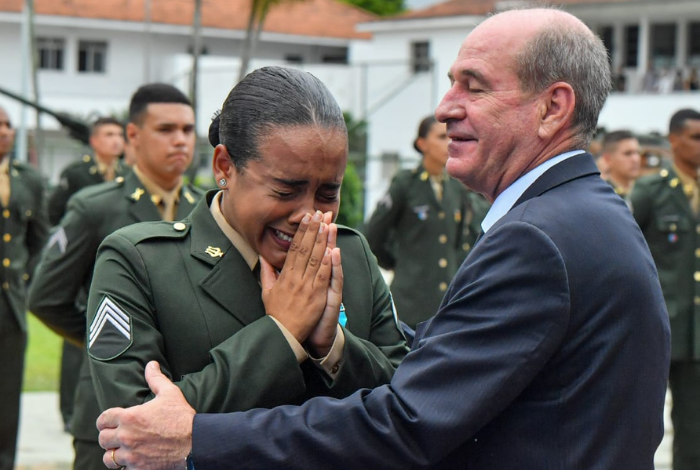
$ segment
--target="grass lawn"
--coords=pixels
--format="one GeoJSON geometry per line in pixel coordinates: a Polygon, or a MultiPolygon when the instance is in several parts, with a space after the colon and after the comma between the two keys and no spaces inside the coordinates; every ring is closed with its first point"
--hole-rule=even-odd
{"type": "Polygon", "coordinates": [[[46,327],[32,315],[27,314],[29,335],[25,361],[25,367],[23,391],[58,391],[62,339],[46,327]]]}

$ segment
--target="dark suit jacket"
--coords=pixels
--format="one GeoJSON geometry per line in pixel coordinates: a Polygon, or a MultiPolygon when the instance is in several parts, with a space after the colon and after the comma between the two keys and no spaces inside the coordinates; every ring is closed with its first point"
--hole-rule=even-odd
{"type": "Polygon", "coordinates": [[[407,469],[418,468],[488,470],[653,470],[653,455],[664,434],[662,419],[670,350],[669,323],[656,271],[642,235],[624,203],[600,177],[589,154],[572,157],[548,170],[526,191],[519,203],[482,237],[455,277],[435,318],[420,326],[412,349],[396,372],[390,385],[358,392],[344,400],[314,399],[301,406],[226,415],[195,415],[192,454],[196,470],[223,469],[407,469]]]}

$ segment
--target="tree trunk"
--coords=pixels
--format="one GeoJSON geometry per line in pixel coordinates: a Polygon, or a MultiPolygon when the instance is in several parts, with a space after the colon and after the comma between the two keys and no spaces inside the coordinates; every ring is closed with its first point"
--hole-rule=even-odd
{"type": "Polygon", "coordinates": [[[238,82],[240,82],[245,76],[247,72],[252,55],[252,46],[255,26],[258,14],[259,0],[251,0],[251,9],[247,24],[246,35],[244,39],[241,56],[241,63],[239,73],[238,82]]]}

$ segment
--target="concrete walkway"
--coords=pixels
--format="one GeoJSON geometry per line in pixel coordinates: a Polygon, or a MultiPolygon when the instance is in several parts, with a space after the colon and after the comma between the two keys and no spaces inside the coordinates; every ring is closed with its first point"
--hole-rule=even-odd
{"type": "MultiPolygon", "coordinates": [[[[62,421],[58,409],[58,394],[51,392],[34,392],[22,394],[22,412],[18,450],[18,457],[16,470],[68,470],[72,469],[73,454],[72,437],[63,431],[62,421]]],[[[666,434],[656,455],[656,470],[671,470],[671,458],[672,428],[667,406],[666,415],[666,434]]],[[[667,402],[670,402],[670,396],[667,396],[667,402]]]]}

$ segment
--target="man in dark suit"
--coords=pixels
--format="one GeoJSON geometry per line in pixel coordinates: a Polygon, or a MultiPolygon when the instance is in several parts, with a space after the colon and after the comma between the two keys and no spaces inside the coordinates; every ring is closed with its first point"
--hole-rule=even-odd
{"type": "Polygon", "coordinates": [[[105,464],[111,468],[181,469],[185,455],[196,469],[353,469],[586,470],[653,469],[653,455],[663,436],[663,412],[670,348],[669,323],[654,264],[640,231],[625,204],[599,176],[591,155],[584,152],[610,87],[609,63],[603,43],[578,19],[557,9],[512,10],[490,17],[469,34],[450,72],[451,86],[436,112],[437,119],[446,122],[450,145],[447,172],[494,203],[482,224],[484,232],[454,278],[435,317],[418,326],[413,347],[387,386],[360,391],[343,400],[315,398],[302,405],[229,414],[196,414],[153,363],[145,373],[157,398],[136,408],[106,410],[98,421],[105,464]]]}
{"type": "MultiPolygon", "coordinates": [[[[59,183],[53,191],[48,201],[48,210],[49,220],[52,225],[58,225],[65,213],[68,200],[74,194],[85,187],[113,180],[118,177],[123,176],[127,169],[126,165],[122,164],[119,159],[124,149],[124,135],[123,124],[111,117],[102,117],[95,120],[91,128],[90,145],[93,151],[93,156],[85,155],[78,161],[73,162],[61,171],[59,183]]],[[[74,397],[83,356],[83,350],[64,339],[62,348],[59,396],[59,404],[65,430],[70,432],[70,425],[73,412],[74,397]]]]}
{"type": "MultiPolygon", "coordinates": [[[[85,358],[86,302],[98,247],[105,237],[118,229],[138,222],[158,220],[178,220],[187,216],[204,194],[199,190],[182,182],[182,176],[193,158],[195,140],[194,125],[194,112],[188,98],[173,86],[162,84],[148,84],[138,89],[131,99],[127,132],[136,152],[136,161],[133,171],[112,181],[84,188],[71,198],[65,215],[53,232],[44,251],[29,293],[28,307],[41,321],[66,339],[81,347],[85,358]]],[[[100,411],[98,406],[87,360],[83,359],[74,400],[74,412],[71,430],[76,454],[73,470],[99,470],[103,468],[94,423],[100,411]]]]}

